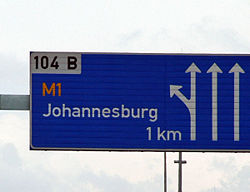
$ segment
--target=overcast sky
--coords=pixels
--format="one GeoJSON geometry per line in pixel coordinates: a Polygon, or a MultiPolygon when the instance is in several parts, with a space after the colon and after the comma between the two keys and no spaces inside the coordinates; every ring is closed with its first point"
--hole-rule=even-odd
{"type": "MultiPolygon", "coordinates": [[[[29,94],[29,51],[35,51],[122,52],[205,53],[250,53],[250,0],[178,0],[174,1],[170,0],[123,0],[85,0],[35,0],[0,0],[0,73],[1,77],[0,94],[29,94]]],[[[130,191],[134,192],[141,191],[149,192],[163,191],[163,153],[115,152],[61,152],[29,151],[29,112],[5,111],[0,111],[0,191],[19,192],[47,191],[60,192],[65,191],[76,192],[80,191],[103,192],[130,191]]],[[[183,166],[183,192],[233,192],[237,191],[246,192],[250,190],[250,154],[220,153],[183,153],[183,157],[188,163],[183,166]]],[[[178,158],[178,153],[167,153],[168,163],[168,191],[177,191],[177,166],[173,161],[178,158]]]]}

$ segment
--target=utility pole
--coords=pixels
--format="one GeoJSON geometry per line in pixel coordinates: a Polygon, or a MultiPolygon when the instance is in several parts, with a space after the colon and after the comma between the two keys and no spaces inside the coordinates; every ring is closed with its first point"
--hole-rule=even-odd
{"type": "Polygon", "coordinates": [[[182,164],[186,164],[188,162],[184,160],[182,160],[182,152],[179,152],[179,160],[175,160],[174,163],[178,163],[179,164],[178,177],[178,192],[182,192],[182,164]]]}

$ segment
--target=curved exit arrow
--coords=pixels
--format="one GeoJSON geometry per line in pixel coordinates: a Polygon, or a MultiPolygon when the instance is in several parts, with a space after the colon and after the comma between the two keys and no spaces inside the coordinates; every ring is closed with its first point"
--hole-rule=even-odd
{"type": "Polygon", "coordinates": [[[189,100],[181,93],[179,89],[183,88],[182,87],[181,85],[170,85],[170,97],[173,97],[175,94],[188,108],[189,102],[189,100]]]}
{"type": "Polygon", "coordinates": [[[201,73],[200,69],[194,64],[196,63],[192,63],[187,69],[185,72],[186,73],[191,73],[191,80],[190,85],[191,83],[190,90],[190,99],[187,99],[180,91],[180,89],[183,87],[180,85],[170,85],[170,97],[172,97],[175,95],[186,105],[189,111],[190,115],[190,136],[192,141],[195,141],[196,139],[196,72],[201,73]]]}

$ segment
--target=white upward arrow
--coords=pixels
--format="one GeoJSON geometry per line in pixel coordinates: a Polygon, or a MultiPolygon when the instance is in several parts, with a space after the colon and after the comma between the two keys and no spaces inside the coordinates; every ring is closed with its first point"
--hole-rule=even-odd
{"type": "Polygon", "coordinates": [[[234,141],[239,141],[240,139],[239,134],[239,73],[245,73],[245,71],[240,67],[238,63],[236,63],[231,69],[229,72],[230,73],[234,73],[234,141]]]}
{"type": "Polygon", "coordinates": [[[196,140],[196,72],[201,73],[200,69],[194,64],[196,63],[192,63],[185,72],[186,73],[191,73],[191,80],[190,85],[191,83],[190,90],[190,99],[188,99],[181,93],[179,89],[183,88],[182,87],[181,85],[170,85],[170,97],[172,97],[175,95],[186,105],[189,110],[190,114],[190,136],[192,141],[196,140]]]}
{"type": "Polygon", "coordinates": [[[189,73],[190,71],[191,75],[191,95],[190,100],[194,101],[195,104],[196,102],[196,75],[197,71],[199,73],[201,73],[200,69],[194,64],[196,63],[192,63],[185,72],[185,73],[189,73]]]}
{"type": "Polygon", "coordinates": [[[212,73],[212,139],[213,141],[217,141],[218,139],[218,129],[217,110],[218,110],[217,103],[218,105],[217,98],[217,73],[223,73],[221,69],[220,69],[216,63],[215,63],[208,69],[207,73],[212,73]]]}

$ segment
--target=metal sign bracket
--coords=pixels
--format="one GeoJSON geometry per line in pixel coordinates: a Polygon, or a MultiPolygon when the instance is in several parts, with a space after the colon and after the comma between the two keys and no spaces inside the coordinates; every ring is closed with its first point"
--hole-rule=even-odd
{"type": "Polygon", "coordinates": [[[30,95],[0,95],[0,110],[30,110],[30,95]]]}

